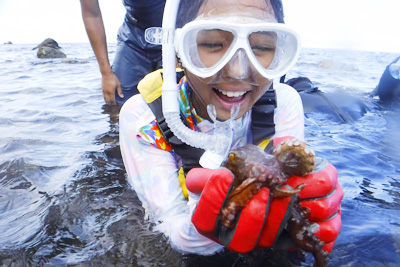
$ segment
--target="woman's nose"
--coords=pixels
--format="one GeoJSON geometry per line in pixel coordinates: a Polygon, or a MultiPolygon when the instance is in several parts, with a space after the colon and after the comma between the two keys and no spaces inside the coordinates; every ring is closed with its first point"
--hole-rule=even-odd
{"type": "Polygon", "coordinates": [[[243,49],[239,49],[223,69],[224,75],[225,77],[233,79],[244,80],[250,77],[251,68],[249,59],[246,53],[243,49]]]}

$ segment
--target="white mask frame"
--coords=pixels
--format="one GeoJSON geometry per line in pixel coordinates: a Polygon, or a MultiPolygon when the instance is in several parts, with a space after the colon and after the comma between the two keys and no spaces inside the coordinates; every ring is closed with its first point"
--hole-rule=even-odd
{"type": "Polygon", "coordinates": [[[288,70],[293,67],[299,56],[300,52],[300,37],[294,30],[284,24],[264,22],[260,23],[235,23],[219,20],[201,19],[187,23],[183,28],[176,29],[174,39],[174,46],[184,68],[185,68],[193,74],[199,77],[204,78],[213,76],[226,66],[239,49],[243,49],[255,69],[264,77],[268,79],[272,79],[280,77],[287,73],[288,70]],[[193,57],[193,43],[197,43],[192,35],[202,30],[220,30],[230,32],[234,37],[233,41],[225,54],[217,63],[210,67],[202,67],[196,66],[191,58],[193,57]],[[259,32],[275,32],[278,38],[276,45],[274,59],[268,68],[263,67],[257,59],[252,50],[249,40],[250,34],[259,32]],[[188,44],[192,41],[192,45],[188,44]]]}

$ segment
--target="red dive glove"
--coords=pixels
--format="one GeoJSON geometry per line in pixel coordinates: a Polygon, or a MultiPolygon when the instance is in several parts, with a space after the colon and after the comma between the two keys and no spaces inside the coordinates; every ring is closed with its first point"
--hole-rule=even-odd
{"type": "Polygon", "coordinates": [[[310,209],[309,220],[318,224],[320,228],[313,234],[317,236],[321,241],[325,242],[324,249],[325,251],[330,252],[339,233],[341,228],[341,213],[340,204],[344,195],[343,191],[338,182],[338,174],[336,168],[324,159],[316,158],[316,166],[314,171],[304,177],[293,176],[288,178],[287,184],[293,187],[303,183],[306,185],[303,190],[299,192],[300,200],[300,206],[310,209]]]}
{"type": "MultiPolygon", "coordinates": [[[[316,165],[313,172],[303,177],[297,176],[288,177],[287,184],[293,188],[303,183],[306,185],[299,193],[300,205],[309,209],[310,213],[308,219],[312,222],[316,223],[320,226],[313,234],[326,244],[322,247],[325,251],[330,252],[339,233],[341,228],[341,213],[340,204],[344,194],[343,191],[338,182],[338,174],[336,168],[325,159],[317,158],[316,159],[316,165]]],[[[260,240],[260,246],[268,246],[270,241],[264,238],[269,236],[268,229],[268,223],[265,227],[266,231],[262,236],[260,240]]],[[[290,137],[284,137],[282,138],[274,139],[274,144],[275,146],[285,139],[290,137]]],[[[271,213],[272,209],[269,216],[276,216],[271,213]]]]}
{"type": "MultiPolygon", "coordinates": [[[[288,219],[285,213],[292,198],[282,198],[271,205],[270,190],[264,187],[252,198],[237,216],[237,221],[232,229],[222,225],[220,219],[221,210],[232,186],[233,179],[233,175],[228,169],[224,168],[214,170],[195,168],[190,171],[186,177],[186,185],[189,191],[193,193],[201,193],[200,199],[192,217],[192,222],[198,231],[203,235],[217,242],[234,251],[241,253],[247,253],[260,246],[258,243],[260,236],[263,232],[265,221],[268,221],[267,215],[271,206],[282,216],[277,215],[273,218],[275,235],[272,239],[275,239],[284,228],[279,226],[286,224],[281,222],[288,219]]],[[[271,230],[268,236],[271,237],[273,230],[271,230]]]]}

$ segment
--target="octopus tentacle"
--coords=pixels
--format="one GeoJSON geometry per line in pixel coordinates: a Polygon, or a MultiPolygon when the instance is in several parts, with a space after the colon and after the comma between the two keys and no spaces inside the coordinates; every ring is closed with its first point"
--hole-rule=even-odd
{"type": "Polygon", "coordinates": [[[220,213],[222,213],[221,220],[221,224],[229,228],[233,228],[236,215],[240,210],[244,208],[254,195],[258,193],[262,186],[261,182],[257,182],[257,179],[253,178],[248,178],[241,184],[237,187],[232,190],[228,197],[227,203],[220,213]]]}
{"type": "Polygon", "coordinates": [[[299,193],[305,186],[305,184],[303,183],[299,185],[294,189],[284,189],[280,187],[273,190],[271,194],[275,197],[280,198],[291,196],[299,193]]]}
{"type": "Polygon", "coordinates": [[[292,210],[292,215],[289,221],[288,225],[288,229],[290,234],[298,247],[304,251],[312,253],[314,257],[315,261],[315,266],[319,267],[326,266],[329,260],[327,252],[323,250],[324,242],[320,241],[317,237],[313,235],[313,231],[310,230],[312,225],[308,218],[310,211],[306,208],[301,208],[299,202],[295,202],[294,207],[292,210]]]}

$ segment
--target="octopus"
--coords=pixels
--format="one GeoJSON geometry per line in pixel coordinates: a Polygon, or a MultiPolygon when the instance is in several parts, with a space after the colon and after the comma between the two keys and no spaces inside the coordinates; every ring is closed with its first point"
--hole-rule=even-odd
{"type": "Polygon", "coordinates": [[[221,222],[224,226],[232,229],[235,225],[237,214],[244,208],[254,195],[258,193],[261,188],[265,186],[269,188],[272,197],[281,198],[296,195],[296,200],[292,209],[290,218],[288,222],[287,230],[297,246],[304,251],[312,253],[314,257],[316,266],[326,266],[328,262],[328,253],[322,250],[323,243],[317,237],[312,234],[313,224],[308,220],[309,210],[300,206],[299,198],[297,194],[304,188],[305,184],[301,184],[293,189],[286,189],[282,187],[290,176],[304,176],[314,170],[315,164],[315,155],[312,149],[308,148],[305,142],[295,138],[285,140],[275,147],[272,154],[267,153],[259,147],[250,144],[230,151],[228,158],[222,165],[229,169],[234,175],[234,179],[232,189],[228,195],[226,203],[224,207],[221,211],[221,222]]]}

